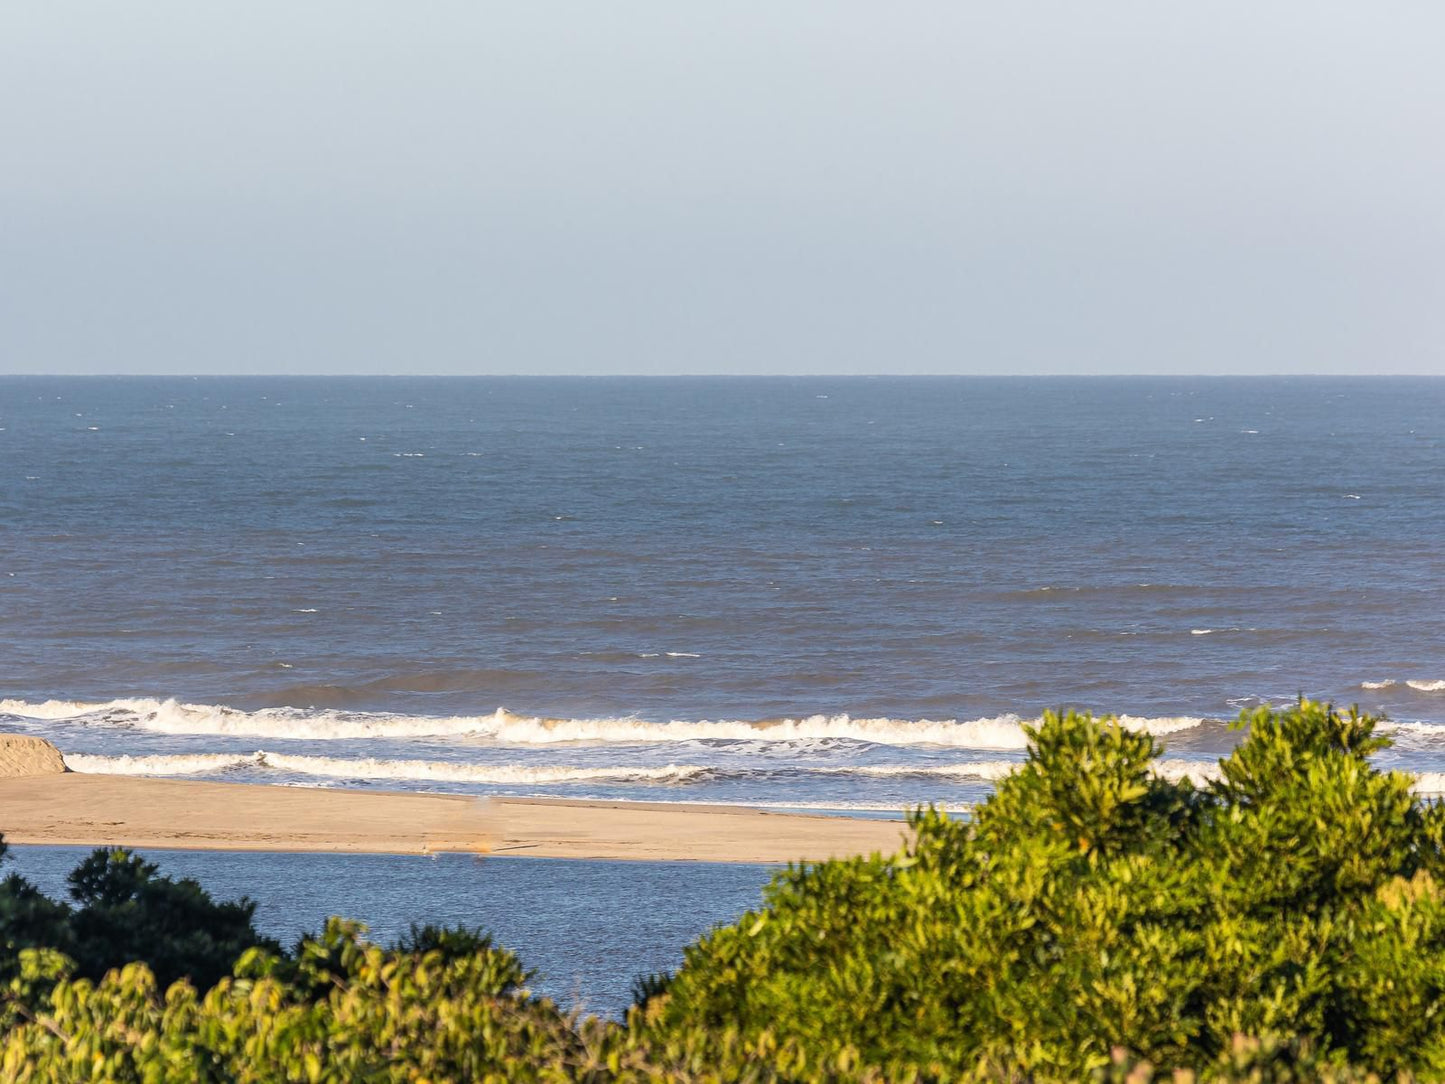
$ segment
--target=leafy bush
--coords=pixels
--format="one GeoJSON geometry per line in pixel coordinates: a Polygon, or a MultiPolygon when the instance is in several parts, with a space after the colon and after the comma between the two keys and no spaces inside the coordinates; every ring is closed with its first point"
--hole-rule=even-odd
{"type": "Polygon", "coordinates": [[[99,982],[67,978],[68,960],[49,951],[25,951],[21,975],[9,987],[14,1004],[25,1006],[25,1022],[11,1030],[0,1053],[0,1077],[8,1081],[391,1080],[523,1081],[593,1079],[588,1051],[569,1021],[546,1002],[534,1002],[514,993],[524,973],[510,953],[489,947],[450,956],[444,946],[414,952],[388,951],[360,940],[360,927],[333,919],[320,937],[303,942],[292,960],[260,947],[246,951],[234,971],[202,996],[184,980],[161,993],[149,968],[135,963],[109,973],[99,982]]]}
{"type": "MultiPolygon", "coordinates": [[[[16,975],[19,949],[44,947],[60,951],[71,959],[76,974],[99,980],[108,970],[133,961],[145,961],[162,986],[186,976],[204,988],[230,973],[233,962],[243,951],[258,945],[276,946],[259,935],[252,924],[256,903],[244,898],[234,902],[215,902],[196,881],[158,876],[158,867],[122,848],[97,849],[67,877],[75,907],[50,900],[15,873],[0,882],[0,982],[16,975]]],[[[0,837],[0,858],[6,851],[0,837]]]]}
{"type": "Polygon", "coordinates": [[[635,1028],[657,1039],[736,1032],[745,1043],[765,1035],[802,1044],[814,1065],[872,1065],[888,1080],[988,1077],[1075,1080],[1110,1071],[1114,1047],[1127,1048],[1156,1065],[1222,1073],[1239,1034],[1256,1036],[1272,1050],[1302,1039],[1319,1067],[1355,1063],[1390,1075],[1409,1070],[1435,1080],[1445,1075],[1445,904],[1442,900],[1442,812],[1413,798],[1407,775],[1376,770],[1366,758],[1386,744],[1369,717],[1303,701],[1290,711],[1247,714],[1248,736],[1222,764],[1222,779],[1204,789],[1164,780],[1150,770],[1160,750],[1152,737],[1077,714],[1047,715],[1030,737],[1029,759],[964,824],[925,810],[912,816],[917,841],[902,854],[791,869],[768,888],[765,907],[689,947],[681,972],[652,995],[635,1028]]]}
{"type": "MultiPolygon", "coordinates": [[[[1052,713],[1030,735],[1029,760],[963,823],[922,809],[911,816],[916,839],[900,854],[790,868],[769,886],[763,908],[691,945],[677,975],[644,978],[625,1026],[569,1017],[528,993],[522,964],[477,932],[419,929],[390,951],[364,942],[359,928],[336,920],[289,955],[257,946],[204,996],[184,981],[162,993],[149,967],[132,964],[99,980],[73,977],[74,963],[54,950],[24,950],[6,1000],[14,1025],[0,1042],[0,1076],[8,1080],[813,1081],[1188,1081],[1358,1084],[1376,1078],[1445,1080],[1445,812],[1413,797],[1408,776],[1376,769],[1367,758],[1386,744],[1368,717],[1303,701],[1293,710],[1247,714],[1248,735],[1222,765],[1221,779],[1201,788],[1155,776],[1156,741],[1106,720],[1052,713]]],[[[36,898],[12,892],[14,929],[48,921],[36,898]]]]}

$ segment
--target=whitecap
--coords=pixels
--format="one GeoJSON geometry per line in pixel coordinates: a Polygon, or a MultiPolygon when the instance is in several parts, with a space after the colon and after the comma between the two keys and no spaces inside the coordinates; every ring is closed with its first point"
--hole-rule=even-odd
{"type": "MultiPolygon", "coordinates": [[[[157,699],[120,699],[98,703],[53,700],[36,704],[17,699],[0,701],[0,713],[37,720],[59,720],[97,726],[131,728],[166,734],[211,734],[305,740],[343,740],[381,738],[474,737],[515,745],[642,743],[708,740],[748,740],[774,743],[832,739],[886,745],[931,745],[961,748],[1020,750],[1028,744],[1023,720],[1012,714],[968,720],[908,720],[888,718],[856,718],[845,714],[762,720],[653,721],[629,717],[556,719],[515,714],[502,708],[485,715],[443,717],[289,708],[267,708],[249,712],[222,705],[197,705],[157,699]]],[[[1206,720],[1194,716],[1146,717],[1118,716],[1122,726],[1158,736],[1198,727],[1206,720]]]]}
{"type": "MultiPolygon", "coordinates": [[[[196,753],[157,755],[108,755],[64,753],[65,765],[77,773],[169,777],[211,775],[242,770],[278,772],[333,780],[430,782],[516,786],[545,786],[589,783],[665,785],[700,781],[712,777],[744,778],[770,772],[774,769],[722,768],[675,763],[659,766],[609,765],[593,766],[473,763],[411,759],[350,758],[289,754],[259,750],[253,753],[196,753]]],[[[996,783],[1023,767],[1023,761],[998,759],[947,764],[804,766],[786,768],[791,775],[885,779],[970,779],[996,783]]],[[[1219,776],[1217,763],[1164,759],[1152,766],[1156,776],[1176,781],[1187,777],[1201,783],[1219,776]]]]}
{"type": "Polygon", "coordinates": [[[657,767],[612,766],[593,767],[474,764],[444,761],[394,760],[279,754],[262,750],[251,754],[185,754],[142,756],[108,756],[72,753],[63,755],[67,766],[77,773],[161,776],[193,776],[245,769],[258,769],[343,780],[379,780],[507,785],[550,785],[586,782],[638,783],[671,783],[689,781],[710,772],[706,767],[674,764],[657,767]]]}
{"type": "Polygon", "coordinates": [[[76,773],[95,774],[189,776],[222,772],[256,765],[256,755],[203,753],[166,755],[128,755],[110,756],[74,753],[64,753],[63,758],[67,767],[76,773]]]}

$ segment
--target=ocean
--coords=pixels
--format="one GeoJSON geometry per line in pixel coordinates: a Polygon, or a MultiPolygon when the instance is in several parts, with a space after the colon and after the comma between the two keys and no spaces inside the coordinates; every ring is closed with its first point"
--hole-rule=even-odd
{"type": "Polygon", "coordinates": [[[1072,706],[1117,714],[1165,742],[1168,772],[1205,776],[1239,736],[1228,724],[1243,709],[1311,696],[1385,712],[1398,727],[1384,762],[1416,772],[1422,792],[1445,791],[1445,379],[520,378],[74,378],[0,377],[0,728],[49,737],[77,770],[294,784],[657,801],[722,802],[882,816],[922,802],[966,809],[1024,756],[1024,726],[1046,709],[1072,706]]]}

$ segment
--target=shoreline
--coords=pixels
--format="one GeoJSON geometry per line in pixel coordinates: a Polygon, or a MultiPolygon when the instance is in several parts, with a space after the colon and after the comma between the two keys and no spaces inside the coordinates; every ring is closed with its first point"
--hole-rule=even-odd
{"type": "Polygon", "coordinates": [[[518,798],[279,786],[67,773],[0,778],[0,832],[8,844],[117,846],[154,849],[411,854],[446,852],[556,858],[776,864],[897,851],[907,830],[902,821],[777,812],[742,806],[540,798],[518,798]]]}

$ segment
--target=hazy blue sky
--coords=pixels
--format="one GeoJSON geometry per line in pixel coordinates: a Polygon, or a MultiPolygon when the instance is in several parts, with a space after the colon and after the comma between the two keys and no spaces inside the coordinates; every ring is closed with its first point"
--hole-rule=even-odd
{"type": "Polygon", "coordinates": [[[0,5],[0,372],[955,373],[1445,372],[1445,6],[1430,0],[1056,3],[661,2],[204,2],[34,0],[0,5]]]}

